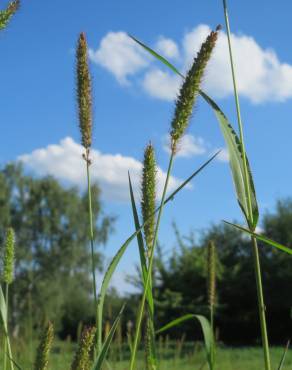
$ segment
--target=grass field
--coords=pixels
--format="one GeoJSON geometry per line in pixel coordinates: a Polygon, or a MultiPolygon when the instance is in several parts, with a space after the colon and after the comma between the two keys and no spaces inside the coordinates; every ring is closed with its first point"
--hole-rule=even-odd
{"type": "MultiPolygon", "coordinates": [[[[173,344],[173,348],[168,350],[162,348],[159,353],[160,361],[159,370],[178,370],[208,369],[207,365],[204,360],[205,354],[201,344],[188,343],[182,348],[178,345],[173,344]]],[[[258,347],[250,347],[238,348],[220,347],[217,351],[217,370],[259,370],[263,368],[262,359],[262,349],[258,347]]],[[[53,347],[52,354],[49,365],[49,370],[59,370],[70,369],[70,367],[76,345],[69,342],[59,342],[53,347]]],[[[103,368],[110,370],[128,370],[129,366],[129,351],[120,351],[116,348],[112,348],[108,364],[103,368]],[[122,360],[117,360],[119,356],[122,360]]],[[[31,369],[32,367],[29,354],[25,348],[25,343],[18,345],[15,353],[19,363],[22,365],[23,370],[31,369]]],[[[277,369],[283,350],[281,347],[271,347],[272,369],[277,369]]],[[[288,352],[283,370],[292,370],[292,354],[288,352]]],[[[143,352],[139,352],[139,362],[136,364],[138,369],[144,370],[143,352]]]]}

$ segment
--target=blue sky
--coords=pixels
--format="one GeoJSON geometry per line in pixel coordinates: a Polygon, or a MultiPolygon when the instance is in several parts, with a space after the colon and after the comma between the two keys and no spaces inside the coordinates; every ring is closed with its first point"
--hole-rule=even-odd
{"type": "MultiPolygon", "coordinates": [[[[115,0],[52,1],[46,2],[23,0],[21,9],[7,30],[0,34],[1,110],[0,164],[20,158],[29,172],[36,175],[53,174],[66,185],[84,186],[83,177],[84,169],[80,154],[75,101],[74,51],[79,31],[86,31],[90,51],[94,98],[94,158],[93,177],[100,182],[104,193],[103,200],[106,211],[118,216],[116,231],[107,244],[105,252],[109,259],[133,229],[127,192],[127,169],[131,170],[139,198],[139,174],[144,147],[150,139],[155,145],[162,179],[168,156],[165,150],[165,139],[174,108],[173,101],[179,82],[173,75],[146,55],[126,37],[126,33],[131,33],[169,57],[171,61],[184,71],[209,29],[224,23],[221,1],[184,1],[173,0],[171,4],[164,0],[147,2],[128,0],[123,2],[115,0]]],[[[261,211],[273,210],[277,198],[291,195],[291,177],[288,165],[291,156],[292,76],[292,52],[289,46],[291,1],[283,0],[280,8],[275,1],[229,1],[231,21],[248,154],[252,167],[261,211]]],[[[210,165],[195,181],[192,188],[186,190],[166,209],[160,236],[161,243],[167,251],[172,248],[174,237],[170,224],[175,220],[182,232],[199,231],[223,219],[241,219],[226,158],[221,158],[210,165]]],[[[225,147],[214,115],[203,101],[199,99],[180,157],[175,161],[173,187],[190,174],[217,149],[225,147]]],[[[224,28],[204,80],[204,88],[218,103],[236,127],[236,121],[226,46],[224,28]]],[[[132,243],[119,270],[117,282],[125,272],[133,271],[136,258],[136,244],[132,243]]],[[[123,283],[120,289],[127,289],[123,283]]]]}

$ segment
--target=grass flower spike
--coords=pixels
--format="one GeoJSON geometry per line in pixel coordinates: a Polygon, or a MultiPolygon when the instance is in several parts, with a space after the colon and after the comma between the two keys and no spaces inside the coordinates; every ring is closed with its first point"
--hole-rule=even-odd
{"type": "Polygon", "coordinates": [[[89,370],[90,368],[91,363],[90,358],[90,353],[92,349],[94,343],[94,339],[96,330],[93,326],[92,328],[86,328],[83,332],[80,341],[79,347],[77,351],[73,362],[71,366],[71,370],[89,370]]]}
{"type": "Polygon", "coordinates": [[[144,227],[144,232],[148,255],[149,255],[153,241],[155,228],[155,211],[156,189],[156,161],[154,148],[151,143],[146,147],[144,152],[144,156],[142,176],[142,197],[141,206],[142,210],[143,222],[149,220],[144,227]]]}
{"type": "Polygon", "coordinates": [[[216,249],[215,245],[213,241],[210,241],[208,245],[207,252],[207,259],[208,279],[208,301],[210,309],[214,310],[216,295],[216,249]]]}
{"type": "Polygon", "coordinates": [[[7,230],[5,243],[5,247],[3,263],[3,281],[7,284],[11,284],[13,280],[14,268],[14,252],[15,238],[14,231],[12,228],[8,228],[7,230]]]}
{"type": "Polygon", "coordinates": [[[177,149],[177,144],[184,134],[188,126],[189,122],[196,100],[200,87],[206,66],[210,58],[216,43],[220,27],[217,27],[216,31],[212,31],[202,45],[200,50],[195,58],[192,66],[188,72],[186,77],[180,89],[179,95],[176,102],[174,117],[171,124],[171,148],[174,153],[177,149]]]}
{"type": "Polygon", "coordinates": [[[0,30],[6,28],[11,18],[16,12],[19,8],[20,4],[20,1],[18,0],[14,1],[12,1],[5,10],[0,11],[0,30]]]}
{"type": "Polygon", "coordinates": [[[92,140],[92,109],[91,86],[91,79],[89,70],[88,61],[87,44],[85,34],[81,33],[79,37],[78,42],[76,54],[77,66],[77,95],[79,115],[79,124],[81,135],[81,141],[83,146],[87,152],[87,160],[88,158],[88,153],[91,146],[92,140]]]}
{"type": "Polygon", "coordinates": [[[54,335],[54,331],[53,326],[51,322],[49,322],[42,335],[39,346],[37,350],[35,365],[34,370],[48,370],[49,356],[52,345],[54,335]]]}

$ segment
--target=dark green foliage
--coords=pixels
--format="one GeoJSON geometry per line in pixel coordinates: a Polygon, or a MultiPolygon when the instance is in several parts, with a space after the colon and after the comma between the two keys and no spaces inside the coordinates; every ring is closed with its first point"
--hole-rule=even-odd
{"type": "MultiPolygon", "coordinates": [[[[193,235],[183,238],[179,235],[172,256],[166,261],[160,256],[158,265],[160,282],[156,289],[157,311],[159,327],[184,314],[195,311],[208,317],[208,295],[205,288],[206,274],[205,263],[206,259],[205,250],[207,243],[212,239],[216,244],[217,256],[216,313],[216,326],[219,330],[219,339],[227,344],[258,344],[260,340],[260,332],[258,328],[258,313],[256,303],[256,288],[254,282],[254,275],[249,237],[227,225],[221,224],[210,227],[199,239],[193,235]]],[[[290,292],[292,278],[291,259],[289,255],[260,243],[259,248],[262,263],[263,279],[265,289],[267,313],[271,343],[281,344],[290,338],[292,330],[291,310],[292,304],[292,296],[282,292],[290,292]]],[[[263,234],[286,245],[292,246],[292,199],[287,199],[278,202],[275,214],[265,214],[263,221],[263,234]]],[[[186,331],[191,339],[194,335],[186,324],[181,327],[173,330],[170,334],[177,337],[186,331]]]]}
{"type": "MultiPolygon", "coordinates": [[[[80,316],[89,321],[89,315],[95,315],[87,310],[91,305],[91,284],[88,272],[90,267],[90,254],[87,221],[88,217],[87,194],[81,194],[75,188],[65,189],[51,177],[36,179],[24,174],[20,166],[8,165],[0,173],[0,197],[5,212],[1,214],[0,236],[3,242],[6,226],[11,225],[14,229],[17,236],[17,248],[15,258],[15,284],[12,285],[11,292],[12,301],[10,306],[14,313],[12,317],[16,320],[13,324],[17,324],[29,332],[28,324],[31,317],[33,327],[37,328],[42,321],[49,319],[54,321],[56,330],[65,330],[63,316],[70,305],[71,315],[80,302],[78,317],[74,327],[72,318],[70,330],[67,334],[75,335],[80,316]]],[[[100,200],[100,193],[97,186],[93,186],[93,216],[95,228],[94,232],[96,243],[104,243],[112,227],[113,218],[103,215],[100,200]]],[[[98,251],[95,256],[97,266],[101,267],[101,256],[98,251]]]]}

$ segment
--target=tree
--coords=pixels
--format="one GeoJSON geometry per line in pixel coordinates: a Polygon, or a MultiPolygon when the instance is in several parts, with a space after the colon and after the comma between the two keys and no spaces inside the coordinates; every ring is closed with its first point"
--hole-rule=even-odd
{"type": "MultiPolygon", "coordinates": [[[[256,291],[253,267],[252,253],[247,236],[227,225],[222,223],[211,226],[196,239],[193,234],[183,238],[176,229],[176,245],[170,258],[164,260],[161,253],[158,259],[159,275],[160,282],[157,288],[157,297],[161,308],[157,313],[160,326],[186,313],[197,313],[206,314],[207,297],[206,282],[206,246],[210,240],[215,241],[219,262],[218,271],[216,319],[216,324],[219,330],[219,339],[228,344],[254,344],[260,342],[260,334],[258,328],[258,316],[256,300],[256,291]]],[[[266,299],[268,324],[271,343],[282,344],[290,337],[292,329],[291,313],[292,303],[291,286],[292,278],[291,259],[288,255],[259,242],[259,249],[261,256],[264,287],[266,299]]],[[[263,219],[263,234],[286,245],[292,245],[292,199],[285,199],[278,202],[274,213],[266,214],[263,219]]],[[[180,335],[184,330],[190,338],[196,337],[196,331],[200,335],[199,329],[195,331],[193,326],[188,323],[173,331],[173,335],[180,335]]]]}
{"type": "MultiPolygon", "coordinates": [[[[93,315],[93,311],[90,311],[92,287],[90,277],[90,250],[88,246],[88,219],[87,194],[82,194],[75,188],[63,188],[53,177],[35,178],[25,174],[21,166],[14,164],[9,164],[0,171],[0,199],[1,213],[0,236],[3,238],[7,226],[12,226],[16,234],[16,253],[15,270],[16,278],[13,287],[13,300],[12,305],[16,324],[28,323],[33,317],[33,326],[40,325],[45,319],[50,318],[57,328],[61,328],[62,320],[69,305],[82,301],[87,312],[84,316],[88,318],[88,312],[93,315]]],[[[105,243],[113,225],[114,218],[103,214],[98,186],[92,186],[93,201],[93,209],[95,244],[105,243]]],[[[101,269],[102,261],[100,252],[96,250],[95,257],[97,266],[101,269]]]]}

